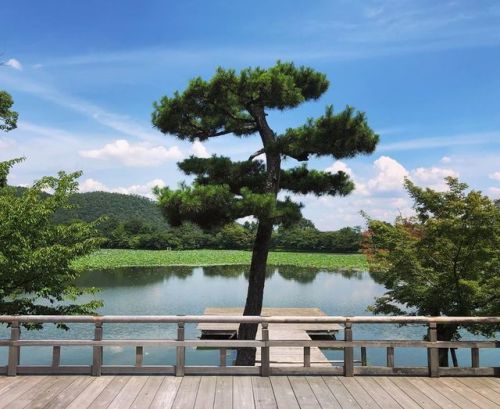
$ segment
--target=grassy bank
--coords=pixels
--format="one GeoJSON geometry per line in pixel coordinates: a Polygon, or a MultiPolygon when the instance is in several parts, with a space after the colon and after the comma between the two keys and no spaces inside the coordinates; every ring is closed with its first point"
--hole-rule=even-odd
{"type": "MultiPolygon", "coordinates": [[[[110,249],[99,251],[76,261],[75,266],[80,269],[95,269],[140,266],[197,266],[249,264],[251,259],[251,251],[225,250],[194,250],[172,251],[129,250],[110,249]]],[[[269,265],[282,265],[331,269],[363,270],[367,268],[365,257],[359,254],[297,253],[293,252],[271,252],[269,258],[269,265]]]]}

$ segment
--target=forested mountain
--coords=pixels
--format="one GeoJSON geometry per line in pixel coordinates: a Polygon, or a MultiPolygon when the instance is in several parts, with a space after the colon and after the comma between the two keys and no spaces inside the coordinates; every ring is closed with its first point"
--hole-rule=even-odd
{"type": "Polygon", "coordinates": [[[78,193],[73,195],[70,200],[76,208],[59,212],[56,216],[55,221],[59,223],[63,223],[73,220],[93,221],[102,216],[106,216],[119,222],[126,222],[132,220],[138,220],[146,224],[158,226],[166,226],[167,224],[160,211],[160,210],[152,200],[141,196],[104,192],[89,192],[87,193],[78,193]]]}

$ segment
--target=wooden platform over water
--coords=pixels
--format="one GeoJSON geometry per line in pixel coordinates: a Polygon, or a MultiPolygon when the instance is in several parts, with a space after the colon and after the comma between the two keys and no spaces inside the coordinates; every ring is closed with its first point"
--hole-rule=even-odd
{"type": "Polygon", "coordinates": [[[104,376],[100,377],[80,376],[19,376],[15,377],[0,377],[0,408],[58,408],[83,409],[87,408],[216,409],[344,409],[350,408],[387,409],[455,408],[462,409],[481,409],[500,408],[500,378],[451,378],[357,377],[353,378],[335,377],[264,377],[197,376],[175,377],[153,376],[104,376]]]}
{"type": "MultiPolygon", "coordinates": [[[[305,324],[269,324],[269,340],[311,340],[311,334],[330,336],[334,339],[335,334],[344,328],[340,325],[336,324],[312,323],[305,324]]],[[[304,361],[304,349],[301,347],[275,347],[270,350],[270,360],[271,366],[302,366],[304,361]]],[[[318,308],[263,308],[261,316],[302,316],[307,317],[326,316],[326,314],[318,308]]],[[[200,323],[197,327],[205,338],[230,336],[238,330],[239,324],[225,323],[200,323]]],[[[243,308],[206,308],[203,315],[230,316],[241,316],[243,312],[243,308]]],[[[312,347],[310,350],[310,360],[311,366],[331,366],[331,363],[318,347],[312,347]]],[[[261,339],[261,328],[259,324],[257,339],[261,339]]],[[[260,362],[260,349],[257,349],[257,362],[260,362]]]]}

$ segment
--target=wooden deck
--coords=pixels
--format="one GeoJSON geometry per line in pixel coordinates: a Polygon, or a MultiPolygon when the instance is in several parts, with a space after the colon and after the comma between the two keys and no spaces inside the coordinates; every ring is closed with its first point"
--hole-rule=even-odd
{"type": "MultiPolygon", "coordinates": [[[[343,326],[331,323],[327,324],[323,323],[309,323],[305,324],[269,324],[269,340],[295,340],[310,341],[311,338],[308,333],[328,333],[334,335],[339,331],[343,329],[343,326]]],[[[304,361],[304,352],[302,347],[275,347],[270,350],[270,364],[272,367],[283,366],[302,366],[304,361]]],[[[305,317],[324,317],[327,315],[318,308],[263,308],[261,315],[267,317],[273,316],[278,317],[296,316],[305,317]]],[[[208,338],[212,335],[228,334],[232,332],[236,332],[239,326],[239,323],[201,323],[196,327],[208,338]]],[[[243,312],[243,308],[218,308],[210,307],[205,309],[203,315],[224,316],[242,316],[243,312]]],[[[317,346],[310,348],[310,366],[332,366],[327,358],[317,346]]],[[[259,325],[256,339],[262,339],[262,335],[261,326],[259,325]]],[[[261,363],[261,351],[259,347],[256,358],[257,362],[261,363]]]]}
{"type": "Polygon", "coordinates": [[[19,376],[15,377],[0,377],[0,408],[70,408],[74,409],[93,408],[118,408],[211,409],[215,408],[228,409],[317,409],[366,408],[373,409],[398,408],[448,408],[477,409],[500,408],[500,378],[442,378],[436,379],[400,377],[311,377],[307,376],[273,377],[188,376],[184,377],[144,376],[19,376]]]}

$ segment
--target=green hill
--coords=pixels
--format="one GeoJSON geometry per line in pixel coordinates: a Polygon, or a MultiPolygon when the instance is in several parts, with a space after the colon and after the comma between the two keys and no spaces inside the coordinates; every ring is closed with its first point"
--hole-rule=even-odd
{"type": "Polygon", "coordinates": [[[70,200],[72,204],[76,205],[76,208],[58,212],[55,217],[55,222],[62,223],[77,219],[87,221],[93,221],[102,216],[107,216],[121,222],[126,222],[132,220],[139,220],[148,225],[163,226],[167,224],[155,202],[147,198],[141,196],[104,192],[89,192],[87,193],[78,193],[73,195],[70,200]]]}

